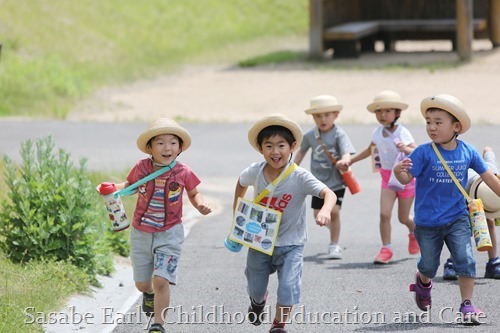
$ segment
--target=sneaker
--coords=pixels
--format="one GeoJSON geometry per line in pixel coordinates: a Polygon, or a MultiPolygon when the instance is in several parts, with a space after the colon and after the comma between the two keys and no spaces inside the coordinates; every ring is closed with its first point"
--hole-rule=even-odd
{"type": "Polygon", "coordinates": [[[148,333],[165,333],[165,330],[162,325],[158,323],[153,323],[155,324],[152,324],[148,331],[148,333]]]}
{"type": "Polygon", "coordinates": [[[380,251],[378,255],[375,257],[374,262],[376,264],[388,264],[393,256],[393,253],[391,249],[387,247],[383,246],[380,251]]]}
{"type": "Polygon", "coordinates": [[[420,248],[414,234],[410,234],[408,235],[409,237],[408,250],[409,254],[414,255],[419,253],[420,252],[420,248]]]}
{"type": "Polygon", "coordinates": [[[261,321],[261,315],[265,307],[266,302],[267,298],[267,292],[265,296],[263,302],[259,304],[255,303],[254,300],[250,298],[251,302],[251,304],[248,310],[248,317],[247,315],[248,320],[251,324],[255,326],[259,326],[262,322],[261,321]]]}
{"type": "Polygon", "coordinates": [[[272,327],[269,332],[270,333],[287,333],[287,332],[284,328],[278,327],[272,327]]]}
{"type": "Polygon", "coordinates": [[[457,280],[458,276],[455,271],[453,262],[451,258],[449,258],[444,265],[443,274],[443,279],[446,280],[457,280]]]}
{"type": "Polygon", "coordinates": [[[338,245],[329,245],[328,249],[328,253],[326,257],[328,259],[341,259],[342,257],[342,250],[340,246],[338,245]]]}
{"type": "Polygon", "coordinates": [[[464,325],[480,325],[481,323],[478,317],[479,315],[484,313],[479,309],[474,307],[470,301],[471,300],[466,300],[461,304],[460,309],[460,310],[462,317],[462,322],[460,322],[464,325]]]}
{"type": "Polygon", "coordinates": [[[409,286],[410,291],[415,292],[415,300],[418,307],[420,309],[423,311],[426,311],[431,308],[432,302],[431,294],[432,286],[432,280],[429,286],[424,287],[420,279],[420,274],[418,271],[416,274],[416,282],[409,286]]]}
{"type": "Polygon", "coordinates": [[[146,315],[146,316],[150,317],[154,315],[154,293],[150,294],[146,292],[143,292],[142,310],[146,315]]]}
{"type": "Polygon", "coordinates": [[[486,265],[486,269],[484,277],[487,278],[500,279],[500,257],[496,257],[489,260],[486,265]]]}

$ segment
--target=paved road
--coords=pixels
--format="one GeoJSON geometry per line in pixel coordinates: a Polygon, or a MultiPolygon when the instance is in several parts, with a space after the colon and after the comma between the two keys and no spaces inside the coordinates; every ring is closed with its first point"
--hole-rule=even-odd
{"type": "MultiPolygon", "coordinates": [[[[387,331],[453,332],[464,328],[453,323],[460,302],[457,284],[436,278],[433,293],[433,312],[419,322],[413,319],[412,314],[420,315],[407,286],[413,279],[417,257],[406,254],[407,232],[393,217],[393,244],[395,252],[394,262],[386,266],[373,266],[372,261],[379,249],[378,217],[379,177],[371,173],[369,161],[365,160],[354,166],[354,173],[362,187],[362,192],[353,196],[348,194],[343,205],[341,244],[344,248],[344,259],[336,261],[324,259],[328,239],[327,230],[316,226],[309,212],[309,241],[305,250],[302,304],[296,308],[295,323],[288,326],[289,332],[334,332],[357,331],[364,332],[387,331]]],[[[245,261],[245,253],[232,254],[221,245],[229,229],[233,188],[239,172],[251,162],[260,160],[260,156],[247,144],[246,135],[250,124],[185,124],[193,136],[193,146],[179,159],[192,166],[202,180],[201,191],[220,205],[221,214],[201,218],[186,240],[179,275],[179,284],[172,288],[172,310],[166,319],[174,324],[168,326],[167,332],[268,332],[269,324],[256,327],[241,322],[248,306],[243,272],[245,261]]],[[[126,170],[141,156],[135,147],[135,139],[146,124],[123,124],[44,122],[0,122],[0,153],[16,157],[20,141],[52,134],[57,145],[69,151],[75,159],[87,156],[89,169],[126,170]]],[[[497,332],[500,319],[500,282],[479,277],[476,281],[475,302],[488,316],[485,324],[474,329],[475,332],[497,332]]],[[[500,151],[500,132],[493,126],[477,126],[462,137],[480,149],[487,144],[500,151]]],[[[121,322],[113,332],[145,332],[146,321],[137,319],[136,306],[123,314],[113,313],[113,318],[121,322]]],[[[373,126],[342,126],[350,135],[356,148],[361,149],[367,145],[373,126]]],[[[409,126],[418,143],[427,141],[423,126],[409,126]]],[[[483,276],[486,254],[476,252],[478,275],[483,276]]],[[[274,275],[271,279],[269,304],[275,305],[276,279],[274,275]]],[[[444,249],[442,259],[449,253],[444,249]]]]}

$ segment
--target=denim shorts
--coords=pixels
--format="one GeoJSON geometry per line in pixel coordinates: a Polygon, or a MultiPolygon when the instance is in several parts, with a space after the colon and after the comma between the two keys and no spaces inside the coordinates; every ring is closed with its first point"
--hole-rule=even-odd
{"type": "Polygon", "coordinates": [[[472,232],[468,215],[462,215],[452,222],[439,227],[425,227],[416,225],[414,233],[420,247],[420,251],[421,255],[418,261],[417,267],[420,273],[430,278],[435,277],[440,264],[440,258],[443,244],[446,244],[452,256],[455,270],[458,276],[475,277],[476,273],[475,265],[476,263],[473,254],[473,248],[471,240],[472,232]]]}
{"type": "Polygon", "coordinates": [[[132,261],[134,282],[143,282],[151,280],[153,275],[162,277],[167,280],[174,286],[177,282],[177,268],[181,253],[181,247],[184,240],[184,229],[182,224],[178,224],[165,231],[152,233],[140,231],[132,227],[130,239],[131,241],[131,251],[130,256],[132,261]]]}
{"type": "Polygon", "coordinates": [[[300,245],[275,247],[272,256],[260,252],[249,248],[247,259],[247,265],[245,271],[248,293],[251,299],[258,303],[264,301],[268,286],[270,275],[277,271],[278,280],[277,303],[284,306],[291,306],[301,302],[301,283],[303,264],[303,256],[304,246],[300,245]]]}

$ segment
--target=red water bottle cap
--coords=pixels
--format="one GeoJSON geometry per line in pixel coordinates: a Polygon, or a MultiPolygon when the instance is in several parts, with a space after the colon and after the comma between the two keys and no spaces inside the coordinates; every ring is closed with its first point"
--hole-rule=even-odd
{"type": "Polygon", "coordinates": [[[101,195],[108,195],[113,193],[117,191],[116,185],[114,183],[108,182],[102,182],[99,190],[101,195]]]}

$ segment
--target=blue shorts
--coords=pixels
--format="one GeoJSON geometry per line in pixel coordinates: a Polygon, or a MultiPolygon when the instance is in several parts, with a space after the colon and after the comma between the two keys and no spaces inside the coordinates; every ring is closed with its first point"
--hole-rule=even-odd
{"type": "Polygon", "coordinates": [[[472,234],[469,217],[466,215],[462,215],[452,222],[439,227],[426,227],[415,225],[415,229],[414,233],[420,248],[420,257],[417,264],[417,267],[420,273],[430,278],[435,277],[440,264],[440,258],[443,244],[446,244],[453,258],[454,268],[458,276],[475,277],[476,273],[475,265],[476,263],[473,254],[473,247],[471,241],[472,234]]]}
{"type": "Polygon", "coordinates": [[[260,304],[264,301],[268,286],[270,275],[277,271],[278,278],[277,303],[284,306],[291,306],[301,302],[301,283],[303,264],[303,256],[304,246],[299,245],[289,246],[275,247],[272,256],[260,252],[249,248],[247,259],[247,265],[245,271],[248,293],[251,299],[260,304]]]}

